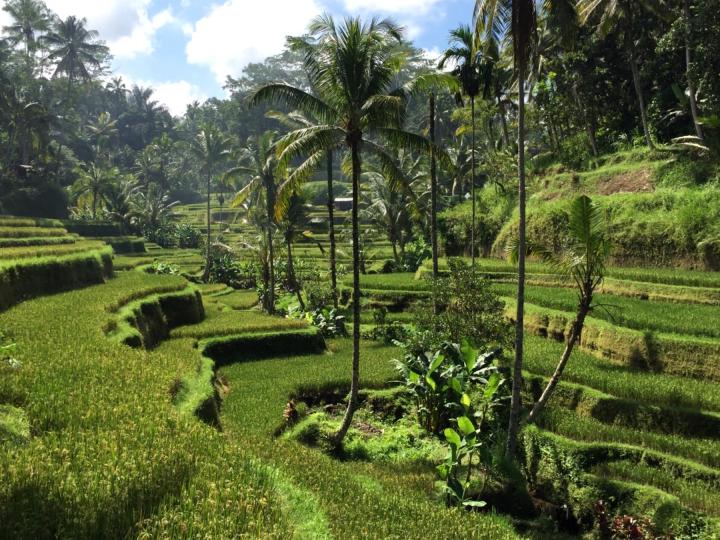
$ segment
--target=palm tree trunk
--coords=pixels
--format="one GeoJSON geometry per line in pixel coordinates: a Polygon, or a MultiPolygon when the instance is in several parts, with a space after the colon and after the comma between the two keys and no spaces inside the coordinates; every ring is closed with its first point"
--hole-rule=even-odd
{"type": "Polygon", "coordinates": [[[359,229],[358,215],[359,195],[359,182],[361,171],[361,166],[358,142],[353,142],[351,146],[352,162],[352,197],[353,201],[352,214],[353,288],[353,352],[351,386],[348,406],[339,429],[333,436],[333,440],[336,444],[340,444],[344,438],[351,424],[357,406],[359,385],[360,353],[360,270],[359,266],[360,260],[359,229]]]}
{"type": "Polygon", "coordinates": [[[274,253],[272,229],[272,224],[270,223],[267,228],[268,256],[268,267],[269,271],[268,282],[268,288],[267,292],[268,296],[268,303],[267,310],[270,315],[274,314],[275,306],[275,286],[274,263],[274,253]]]}
{"type": "Polygon", "coordinates": [[[288,284],[296,295],[301,310],[305,312],[305,305],[302,294],[294,269],[294,264],[292,252],[292,239],[293,235],[290,231],[286,236],[287,262],[287,278],[288,284]]]}
{"type": "Polygon", "coordinates": [[[572,91],[577,105],[582,115],[585,128],[587,134],[593,157],[598,157],[598,152],[595,134],[590,121],[586,107],[583,104],[581,100],[577,89],[577,85],[573,83],[572,91]]]}
{"type": "Polygon", "coordinates": [[[438,277],[439,272],[438,257],[439,251],[438,247],[437,220],[437,200],[438,196],[437,175],[437,162],[435,150],[436,134],[435,117],[436,113],[435,94],[431,92],[429,104],[429,131],[431,146],[430,159],[431,157],[430,170],[431,194],[431,235],[432,257],[432,276],[435,281],[438,277]]]}
{"type": "Polygon", "coordinates": [[[97,202],[98,194],[97,190],[93,190],[92,195],[92,219],[95,220],[96,218],[96,214],[97,202]]]}
{"type": "Polygon", "coordinates": [[[654,145],[651,139],[650,135],[645,103],[644,96],[642,90],[639,72],[639,68],[637,62],[637,51],[632,37],[627,38],[632,73],[634,85],[638,99],[638,103],[640,111],[645,141],[649,148],[654,149],[654,145]]]}
{"type": "Polygon", "coordinates": [[[327,184],[328,206],[328,217],[330,252],[330,271],[331,285],[333,300],[333,305],[336,310],[338,306],[337,277],[336,256],[336,246],[334,220],[334,204],[333,181],[333,152],[328,149],[327,158],[327,184]]]}
{"type": "Polygon", "coordinates": [[[686,74],[688,87],[689,99],[693,121],[697,137],[703,140],[703,134],[701,125],[699,119],[699,114],[696,97],[696,93],[691,71],[691,43],[692,33],[689,0],[684,0],[683,5],[683,16],[685,20],[685,48],[686,74]]]}
{"type": "Polygon", "coordinates": [[[583,298],[575,320],[573,323],[567,343],[556,369],[541,396],[534,406],[527,420],[528,423],[533,423],[545,407],[556,387],[569,360],[574,347],[580,337],[584,322],[589,310],[591,299],[583,298]]]}
{"type": "Polygon", "coordinates": [[[206,249],[206,263],[203,275],[203,282],[208,282],[210,275],[211,253],[211,214],[210,210],[211,190],[211,176],[208,172],[207,179],[207,199],[206,212],[207,226],[206,249]]]}
{"type": "Polygon", "coordinates": [[[510,143],[509,142],[509,135],[506,114],[505,106],[502,102],[500,97],[498,95],[498,104],[500,112],[503,135],[504,144],[506,148],[509,148],[510,143]]]}
{"type": "Polygon", "coordinates": [[[474,271],[476,263],[475,244],[476,220],[476,215],[475,176],[475,125],[475,104],[474,97],[471,97],[471,122],[472,126],[471,143],[471,175],[472,219],[471,242],[471,254],[472,268],[474,271]]]}
{"type": "Polygon", "coordinates": [[[516,454],[522,398],[521,394],[523,361],[524,329],[525,264],[526,248],[526,200],[525,177],[525,87],[525,67],[524,62],[520,62],[518,68],[518,89],[519,101],[518,124],[518,162],[519,184],[518,190],[519,202],[518,266],[517,304],[516,321],[515,356],[513,370],[513,380],[511,404],[506,451],[507,457],[514,458],[516,454]]]}

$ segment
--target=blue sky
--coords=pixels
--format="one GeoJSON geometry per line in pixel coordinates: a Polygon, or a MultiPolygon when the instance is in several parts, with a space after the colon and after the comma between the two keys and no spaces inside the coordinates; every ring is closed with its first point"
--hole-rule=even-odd
{"type": "MultiPolygon", "coordinates": [[[[420,47],[436,52],[445,47],[449,30],[461,23],[469,23],[472,12],[474,0],[217,0],[213,3],[194,0],[45,0],[49,7],[63,17],[72,14],[87,17],[89,26],[98,30],[109,45],[114,56],[113,71],[134,83],[153,86],[160,101],[164,102],[174,114],[182,114],[185,104],[195,99],[202,100],[211,96],[223,96],[222,84],[228,74],[237,76],[247,63],[259,61],[282,50],[286,35],[301,34],[315,15],[327,11],[338,17],[350,14],[390,16],[407,28],[407,35],[420,47]]],[[[4,12],[0,12],[0,24],[5,24],[4,12]]]]}

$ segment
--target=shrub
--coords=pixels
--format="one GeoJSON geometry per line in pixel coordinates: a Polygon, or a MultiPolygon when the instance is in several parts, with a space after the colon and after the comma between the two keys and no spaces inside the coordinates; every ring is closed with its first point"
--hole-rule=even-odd
{"type": "Polygon", "coordinates": [[[404,343],[412,336],[412,331],[404,324],[398,321],[394,321],[388,322],[387,317],[387,310],[384,306],[373,310],[373,319],[374,325],[372,329],[363,336],[374,341],[379,341],[386,345],[391,345],[399,343],[404,343]]]}
{"type": "Polygon", "coordinates": [[[449,260],[450,273],[448,277],[441,277],[434,283],[432,296],[434,304],[424,304],[417,313],[417,325],[420,330],[426,331],[435,336],[435,346],[444,341],[459,342],[465,338],[474,346],[482,348],[504,346],[510,342],[512,328],[504,315],[504,304],[492,290],[490,282],[461,261],[457,260],[449,260]]]}
{"type": "Polygon", "coordinates": [[[423,238],[419,237],[406,245],[401,264],[403,272],[415,272],[421,266],[424,261],[432,256],[431,246],[425,242],[423,238]]]}
{"type": "Polygon", "coordinates": [[[254,260],[244,261],[239,261],[235,255],[231,252],[214,247],[211,251],[210,283],[223,283],[231,287],[238,289],[251,289],[257,287],[259,282],[258,278],[259,272],[258,264],[254,260]]]}
{"type": "Polygon", "coordinates": [[[143,234],[147,239],[163,248],[170,248],[175,246],[177,242],[176,227],[170,224],[163,224],[155,228],[147,227],[143,230],[143,234]]]}
{"type": "Polygon", "coordinates": [[[181,248],[198,248],[201,242],[202,234],[199,230],[186,223],[184,223],[177,226],[175,233],[177,238],[177,245],[181,248]]]}

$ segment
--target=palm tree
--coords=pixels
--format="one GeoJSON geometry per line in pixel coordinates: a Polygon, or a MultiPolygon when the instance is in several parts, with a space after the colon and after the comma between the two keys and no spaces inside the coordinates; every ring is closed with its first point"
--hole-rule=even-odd
{"type": "Polygon", "coordinates": [[[401,130],[407,105],[401,91],[393,87],[398,69],[404,60],[404,54],[394,45],[402,41],[402,30],[390,20],[374,19],[366,23],[357,18],[348,18],[339,27],[330,15],[322,15],[311,24],[309,36],[295,43],[303,51],[306,71],[317,96],[283,83],[268,84],[256,92],[252,102],[274,100],[323,120],[324,124],[291,132],[278,143],[279,169],[283,175],[295,157],[303,156],[305,161],[290,172],[279,193],[277,209],[280,213],[297,186],[309,178],[325,157],[327,151],[344,147],[349,149],[352,185],[353,313],[353,358],[350,396],[346,412],[339,428],[332,438],[338,445],[344,439],[358,404],[360,356],[360,233],[358,218],[362,154],[371,154],[398,187],[406,183],[402,173],[384,147],[375,141],[382,139],[397,147],[403,146],[422,152],[429,152],[430,144],[425,138],[401,130]]]}
{"type": "Polygon", "coordinates": [[[212,181],[229,154],[230,140],[212,125],[205,125],[196,136],[191,147],[191,151],[198,163],[200,174],[204,176],[206,181],[207,203],[206,209],[207,225],[206,250],[206,262],[203,274],[203,281],[208,282],[211,266],[211,213],[210,208],[212,189],[212,181]]]}
{"type": "Polygon", "coordinates": [[[38,35],[48,31],[50,27],[50,14],[43,1],[37,0],[9,0],[2,9],[11,17],[12,23],[2,28],[8,40],[13,46],[23,42],[26,56],[30,62],[36,50],[38,35]]]}
{"type": "Polygon", "coordinates": [[[110,142],[117,134],[117,121],[112,119],[109,113],[103,112],[98,115],[96,120],[88,124],[87,128],[94,141],[94,145],[95,159],[104,158],[108,157],[105,153],[105,149],[110,142]]]}
{"type": "Polygon", "coordinates": [[[140,225],[143,230],[155,231],[172,216],[172,210],[180,201],[170,201],[169,197],[162,192],[157,185],[152,185],[149,190],[142,192],[134,192],[130,199],[131,215],[134,222],[140,225]]]}
{"type": "Polygon", "coordinates": [[[649,148],[655,148],[650,135],[645,99],[642,89],[638,63],[638,55],[634,30],[635,25],[643,16],[643,12],[656,14],[662,17],[662,0],[578,0],[577,5],[580,21],[584,25],[596,19],[600,20],[596,31],[602,36],[607,36],[614,28],[623,34],[624,46],[627,52],[638,102],[645,141],[649,148]]]}
{"type": "Polygon", "coordinates": [[[475,119],[475,100],[480,95],[482,82],[481,72],[482,46],[475,32],[468,26],[461,26],[451,32],[450,37],[451,47],[447,49],[441,58],[439,65],[440,69],[444,68],[446,64],[451,63],[455,65],[453,73],[457,78],[464,94],[470,99],[471,107],[471,186],[472,208],[471,251],[472,267],[474,270],[476,252],[475,245],[476,223],[476,185],[475,176],[476,172],[475,161],[476,144],[475,139],[476,132],[475,119]]]}
{"type": "Polygon", "coordinates": [[[458,79],[454,76],[431,72],[422,74],[410,83],[408,89],[410,94],[421,93],[428,93],[428,130],[431,144],[430,157],[430,232],[432,251],[432,263],[433,279],[439,279],[439,266],[438,262],[439,252],[437,226],[438,193],[437,172],[437,157],[435,149],[436,141],[436,92],[444,90],[455,94],[459,90],[458,79]]]}
{"type": "Polygon", "coordinates": [[[277,182],[275,173],[277,166],[277,157],[275,151],[277,133],[273,131],[268,131],[260,135],[250,138],[246,147],[240,151],[239,159],[240,165],[232,168],[225,173],[226,178],[235,178],[249,175],[250,180],[235,196],[231,204],[232,208],[236,208],[252,197],[257,202],[263,201],[265,205],[264,225],[266,237],[268,262],[267,283],[265,284],[266,292],[264,299],[265,308],[268,313],[273,314],[275,309],[275,285],[273,235],[276,225],[276,208],[277,182]]]}
{"type": "MultiPolygon", "coordinates": [[[[513,368],[513,385],[506,451],[509,457],[515,457],[522,400],[521,394],[522,380],[524,333],[525,262],[526,254],[526,182],[525,159],[525,86],[528,74],[532,51],[537,41],[537,16],[535,0],[476,0],[474,16],[477,35],[484,35],[486,43],[501,43],[508,36],[512,43],[514,63],[518,82],[518,193],[519,217],[518,246],[518,277],[515,352],[513,368]]],[[[543,4],[549,23],[560,31],[570,26],[570,22],[575,20],[574,0],[545,0],[543,4]]]]}
{"type": "Polygon", "coordinates": [[[73,187],[75,193],[79,196],[87,194],[91,197],[91,209],[93,221],[97,216],[97,211],[98,203],[104,199],[107,189],[115,182],[119,175],[118,169],[114,167],[107,167],[97,163],[90,163],[79,169],[78,174],[79,178],[73,187]]]}
{"type": "Polygon", "coordinates": [[[553,393],[569,360],[574,347],[580,337],[586,316],[591,312],[594,292],[602,283],[605,273],[605,267],[610,251],[611,245],[605,231],[605,218],[601,208],[596,205],[586,196],[581,196],[573,201],[569,211],[568,231],[569,235],[566,246],[559,258],[548,250],[546,255],[558,268],[578,286],[579,305],[577,313],[569,333],[563,353],[554,373],[538,401],[534,405],[527,421],[533,423],[546,405],[553,393]]]}
{"type": "Polygon", "coordinates": [[[43,42],[49,48],[48,60],[56,63],[56,68],[52,76],[67,75],[70,86],[78,78],[86,81],[92,78],[91,69],[99,69],[109,53],[108,47],[97,41],[99,35],[97,31],[86,29],[87,19],[78,19],[74,16],[70,16],[64,20],[59,19],[55,21],[52,31],[43,36],[43,42]]]}
{"type": "Polygon", "coordinates": [[[693,79],[691,57],[693,28],[690,5],[690,0],[683,0],[682,5],[682,15],[685,28],[685,52],[686,74],[688,89],[688,96],[694,125],[697,137],[702,141],[703,137],[703,133],[699,117],[695,85],[693,79]]]}
{"type": "MultiPolygon", "coordinates": [[[[333,172],[334,168],[333,161],[333,150],[329,149],[326,153],[327,204],[328,214],[328,232],[330,253],[329,256],[329,263],[331,287],[333,300],[333,308],[338,309],[337,268],[337,254],[334,218],[334,187],[333,172]]],[[[288,114],[272,111],[267,116],[275,119],[287,126],[293,129],[307,128],[323,124],[322,120],[312,121],[298,111],[288,114]]]]}

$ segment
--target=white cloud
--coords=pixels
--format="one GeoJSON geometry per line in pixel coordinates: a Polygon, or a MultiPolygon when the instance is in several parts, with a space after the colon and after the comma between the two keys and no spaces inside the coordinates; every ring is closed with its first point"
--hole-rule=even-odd
{"type": "Polygon", "coordinates": [[[159,29],[175,21],[169,7],[151,16],[148,9],[152,0],[45,0],[48,7],[62,18],[72,15],[87,18],[89,28],[99,31],[101,39],[106,41],[113,55],[120,58],[133,58],[139,54],[149,54],[153,52],[153,38],[159,29]]]}
{"type": "Polygon", "coordinates": [[[150,86],[155,90],[154,97],[161,103],[166,105],[171,114],[175,116],[182,116],[186,111],[186,106],[195,100],[202,102],[206,100],[208,96],[201,91],[199,87],[184,80],[156,83],[150,83],[145,86],[150,86]]]}
{"type": "Polygon", "coordinates": [[[2,34],[2,27],[11,25],[12,19],[8,13],[1,9],[0,10],[0,34],[2,34]]]}
{"type": "Polygon", "coordinates": [[[441,0],[344,0],[344,5],[347,10],[351,12],[362,11],[367,11],[403,14],[411,13],[415,15],[425,14],[436,5],[441,3],[441,0]]]}
{"type": "Polygon", "coordinates": [[[219,83],[223,83],[227,75],[237,76],[244,66],[251,62],[261,61],[267,57],[282,51],[287,36],[305,33],[309,21],[321,12],[320,6],[316,0],[260,0],[256,2],[250,2],[246,0],[227,0],[226,2],[213,8],[208,15],[196,22],[186,49],[187,61],[192,64],[208,66],[219,83]]]}

